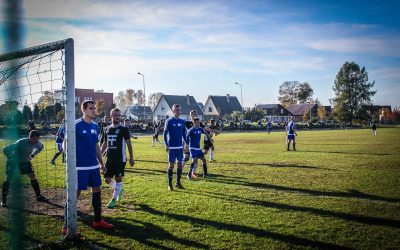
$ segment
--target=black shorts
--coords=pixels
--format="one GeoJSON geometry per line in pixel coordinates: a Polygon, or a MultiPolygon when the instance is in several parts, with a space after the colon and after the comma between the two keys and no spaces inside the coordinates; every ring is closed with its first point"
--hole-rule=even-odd
{"type": "Polygon", "coordinates": [[[117,177],[123,177],[124,175],[124,173],[126,162],[121,162],[117,161],[115,162],[110,161],[106,161],[105,167],[108,169],[104,175],[105,178],[113,178],[114,176],[117,177]]]}
{"type": "Polygon", "coordinates": [[[7,160],[6,169],[6,174],[9,175],[10,173],[9,171],[11,167],[16,167],[14,166],[18,165],[19,170],[22,175],[25,174],[29,174],[34,173],[34,171],[32,167],[32,165],[30,161],[28,162],[15,163],[8,161],[7,160]]]}
{"type": "Polygon", "coordinates": [[[209,149],[214,147],[213,143],[209,140],[205,141],[204,142],[204,147],[203,145],[204,150],[209,150],[209,149]]]}

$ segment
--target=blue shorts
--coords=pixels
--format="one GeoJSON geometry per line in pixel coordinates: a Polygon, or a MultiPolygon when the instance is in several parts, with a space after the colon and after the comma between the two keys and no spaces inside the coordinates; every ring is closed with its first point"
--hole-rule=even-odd
{"type": "Polygon", "coordinates": [[[63,150],[62,144],[64,143],[56,143],[56,144],[58,151],[58,152],[62,152],[63,150]]]}
{"type": "Polygon", "coordinates": [[[100,169],[98,168],[94,169],[86,170],[77,170],[78,187],[76,188],[79,190],[87,190],[88,187],[94,188],[95,187],[100,187],[101,185],[101,180],[100,169]]]}
{"type": "Polygon", "coordinates": [[[181,148],[179,149],[169,149],[168,157],[168,161],[171,163],[180,162],[182,162],[183,158],[183,149],[181,148]]]}
{"type": "Polygon", "coordinates": [[[295,140],[295,135],[289,135],[287,136],[288,140],[295,140]]]}
{"type": "Polygon", "coordinates": [[[202,150],[200,149],[190,149],[190,155],[192,159],[197,158],[203,158],[204,156],[204,154],[202,150]]]}

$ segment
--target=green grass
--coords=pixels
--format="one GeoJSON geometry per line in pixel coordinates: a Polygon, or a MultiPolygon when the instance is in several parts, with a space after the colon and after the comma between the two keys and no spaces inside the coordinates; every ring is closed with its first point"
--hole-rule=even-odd
{"type": "MultiPolygon", "coordinates": [[[[85,241],[100,247],[115,249],[180,249],[187,248],[236,249],[349,248],[365,249],[400,248],[400,128],[378,129],[378,136],[372,136],[369,130],[342,130],[298,131],[297,152],[285,150],[285,136],[283,132],[265,133],[226,133],[215,138],[216,150],[216,162],[209,163],[210,178],[206,180],[199,178],[193,181],[182,179],[185,189],[168,193],[166,179],[167,157],[164,149],[158,145],[152,149],[150,137],[141,137],[133,142],[136,164],[133,168],[127,167],[124,183],[124,200],[112,211],[105,206],[112,194],[107,186],[103,191],[103,209],[106,219],[115,225],[115,230],[94,230],[89,227],[92,217],[88,191],[80,201],[79,231],[84,235],[85,241]]],[[[48,242],[60,240],[59,231],[61,227],[61,211],[58,216],[29,215],[29,234],[32,242],[48,242]]],[[[63,173],[62,167],[39,166],[37,171],[43,186],[61,185],[63,173]],[[47,183],[40,171],[46,168],[49,176],[47,183]]],[[[49,142],[47,152],[41,153],[41,165],[48,161],[44,157],[51,157],[54,150],[53,143],[49,142]]],[[[5,223],[7,214],[5,208],[0,208],[1,221],[5,223]]],[[[2,222],[0,234],[4,235],[9,225],[2,222]]],[[[5,237],[0,237],[0,248],[4,248],[7,241],[5,237]]],[[[1,171],[5,160],[0,155],[1,171]]]]}

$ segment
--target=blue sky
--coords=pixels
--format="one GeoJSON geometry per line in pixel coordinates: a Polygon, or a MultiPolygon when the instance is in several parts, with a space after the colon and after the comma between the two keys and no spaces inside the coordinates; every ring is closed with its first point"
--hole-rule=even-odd
{"type": "MultiPolygon", "coordinates": [[[[314,90],[314,98],[318,98],[325,105],[329,104],[328,100],[333,97],[332,85],[341,66],[347,61],[353,61],[366,68],[371,81],[375,80],[375,88],[378,92],[374,98],[374,104],[400,106],[400,20],[395,12],[400,9],[400,1],[266,1],[91,1],[32,0],[24,2],[24,46],[31,46],[72,37],[75,41],[76,87],[100,89],[114,93],[127,88],[142,89],[142,77],[136,73],[141,72],[145,75],[146,93],[162,92],[166,94],[193,95],[200,102],[205,102],[208,95],[234,95],[240,97],[240,87],[233,83],[238,82],[243,85],[243,100],[246,107],[262,103],[276,103],[279,85],[284,81],[293,80],[310,83],[314,90]]],[[[4,13],[2,13],[0,26],[4,30],[4,13]]],[[[0,52],[6,50],[2,42],[0,52]]],[[[1,35],[4,42],[4,31],[1,35]]]]}

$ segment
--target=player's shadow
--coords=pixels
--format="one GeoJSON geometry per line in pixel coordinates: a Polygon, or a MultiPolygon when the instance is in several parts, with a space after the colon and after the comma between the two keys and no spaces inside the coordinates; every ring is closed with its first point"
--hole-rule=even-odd
{"type": "Polygon", "coordinates": [[[350,198],[365,199],[375,201],[393,202],[395,203],[400,202],[400,198],[391,198],[374,195],[363,193],[357,190],[351,189],[347,192],[337,191],[324,191],[308,189],[300,188],[289,187],[271,184],[263,183],[256,183],[244,181],[234,179],[228,180],[230,179],[221,179],[215,178],[217,179],[210,178],[210,181],[219,182],[226,184],[239,185],[253,188],[266,189],[271,189],[281,191],[286,191],[290,192],[301,193],[314,196],[322,196],[344,198],[350,198]]]}
{"type": "MultiPolygon", "coordinates": [[[[154,224],[141,221],[125,217],[112,217],[107,221],[114,225],[114,229],[110,229],[98,230],[103,233],[109,235],[113,237],[118,237],[122,239],[128,238],[139,242],[147,247],[158,249],[175,249],[155,242],[156,241],[169,241],[181,245],[185,247],[192,247],[202,249],[209,249],[210,247],[204,244],[191,240],[177,237],[172,234],[161,227],[154,224]]],[[[112,245],[105,245],[104,247],[107,249],[120,249],[118,248],[112,248],[112,245]]],[[[84,219],[85,224],[90,224],[91,220],[89,219],[84,219]]],[[[99,246],[103,246],[104,244],[97,242],[93,243],[99,246]]]]}
{"type": "Polygon", "coordinates": [[[189,193],[195,194],[200,196],[204,196],[208,198],[212,198],[232,201],[233,202],[239,202],[250,205],[255,205],[260,206],[266,208],[273,208],[283,210],[287,210],[294,211],[311,213],[322,216],[328,216],[349,221],[352,221],[365,224],[391,227],[396,228],[400,228],[400,221],[391,219],[383,218],[379,218],[368,216],[358,215],[341,212],[331,211],[318,208],[298,206],[296,205],[284,204],[266,201],[255,200],[232,195],[222,194],[210,192],[205,193],[201,193],[192,191],[186,191],[189,193]]]}
{"type": "Polygon", "coordinates": [[[148,213],[162,217],[167,217],[179,221],[192,224],[197,224],[212,227],[218,230],[223,230],[245,234],[251,234],[257,237],[264,238],[268,238],[299,246],[312,247],[310,248],[333,249],[351,249],[349,248],[330,243],[298,237],[298,236],[282,234],[242,225],[232,224],[199,218],[179,214],[175,214],[161,211],[154,209],[145,204],[141,204],[140,206],[142,210],[148,213]]]}
{"type": "Polygon", "coordinates": [[[301,150],[301,152],[312,153],[321,153],[336,154],[340,154],[357,155],[364,155],[385,156],[391,156],[395,154],[384,153],[368,152],[359,152],[335,151],[317,151],[301,150]]]}
{"type": "Polygon", "coordinates": [[[166,175],[167,173],[166,167],[164,172],[164,170],[149,169],[139,168],[129,169],[125,168],[125,172],[128,173],[138,174],[143,175],[157,175],[155,176],[166,175]]]}
{"type": "Polygon", "coordinates": [[[292,164],[272,163],[268,163],[248,162],[228,162],[224,161],[222,162],[217,162],[217,164],[234,165],[240,165],[259,166],[264,166],[278,168],[291,168],[310,169],[319,169],[332,170],[336,170],[327,168],[313,166],[303,165],[292,164]]]}

